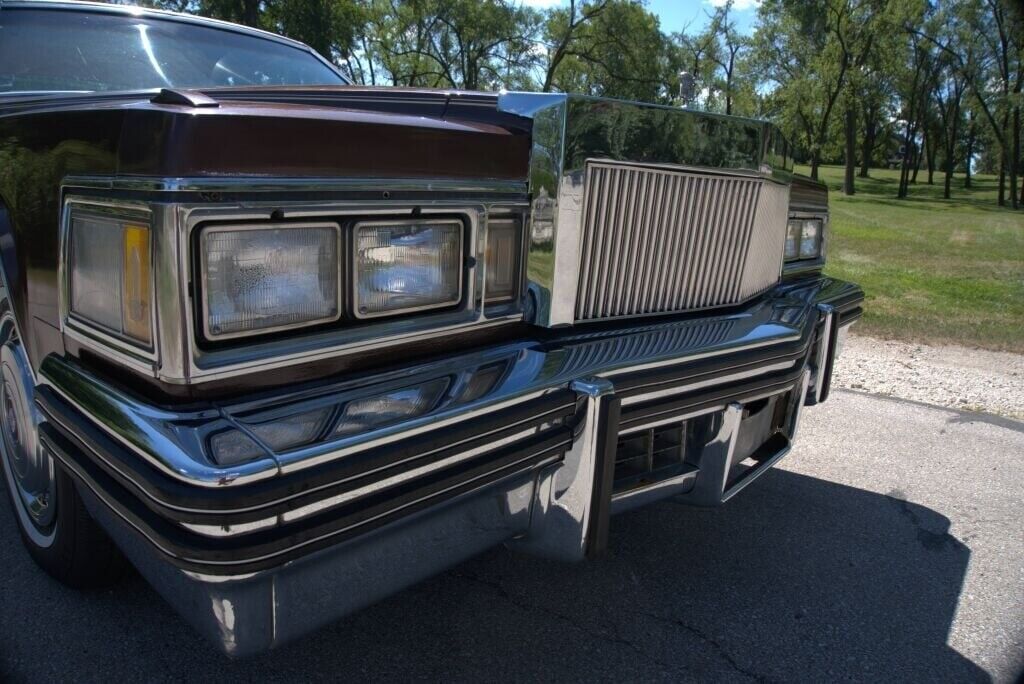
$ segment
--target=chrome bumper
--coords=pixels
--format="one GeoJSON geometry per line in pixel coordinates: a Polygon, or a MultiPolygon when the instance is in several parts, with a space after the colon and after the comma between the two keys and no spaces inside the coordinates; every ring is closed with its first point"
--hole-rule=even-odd
{"type": "Polygon", "coordinates": [[[77,482],[90,509],[151,583],[202,632],[233,655],[257,652],[289,640],[502,542],[554,559],[579,560],[603,551],[611,514],[675,494],[698,505],[718,505],[738,492],[789,451],[802,405],[825,400],[839,331],[857,319],[862,293],[854,285],[823,279],[781,286],[756,304],[728,315],[570,333],[480,351],[325,386],[309,387],[235,404],[171,411],[148,405],[99,380],[77,365],[51,356],[42,363],[38,402],[47,420],[41,427],[42,441],[77,482]],[[340,417],[352,402],[428,384],[446,387],[443,397],[422,414],[357,433],[324,427],[313,441],[276,450],[261,436],[267,426],[312,413],[340,417]],[[700,426],[692,453],[667,476],[623,483],[615,480],[618,439],[682,423],[700,426]],[[209,454],[210,435],[236,429],[259,444],[260,456],[237,467],[218,467],[209,454]],[[754,423],[768,425],[753,406],[770,405],[777,416],[763,444],[748,444],[754,423]],[[757,463],[742,469],[739,461],[749,456],[757,463]]]}

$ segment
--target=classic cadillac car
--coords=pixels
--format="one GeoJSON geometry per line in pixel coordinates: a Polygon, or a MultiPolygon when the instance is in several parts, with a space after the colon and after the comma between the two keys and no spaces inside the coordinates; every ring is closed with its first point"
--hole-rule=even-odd
{"type": "Polygon", "coordinates": [[[717,506],[737,494],[788,453],[803,406],[825,402],[841,337],[861,313],[862,290],[822,274],[828,223],[826,187],[794,173],[790,149],[772,124],[681,109],[560,94],[486,93],[354,86],[311,48],[278,36],[219,22],[127,7],[40,0],[4,0],[0,12],[0,417],[4,476],[24,545],[44,571],[79,588],[116,580],[127,558],[188,621],[228,653],[242,656],[276,646],[496,545],[570,562],[604,552],[613,515],[669,496],[696,506],[717,506]]]}

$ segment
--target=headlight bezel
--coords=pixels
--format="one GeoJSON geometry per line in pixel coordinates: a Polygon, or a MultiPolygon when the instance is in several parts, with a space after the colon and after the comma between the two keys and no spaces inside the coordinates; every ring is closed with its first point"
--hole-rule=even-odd
{"type": "MultiPolygon", "coordinates": [[[[264,182],[184,179],[147,181],[102,177],[68,177],[62,186],[61,229],[58,265],[58,326],[70,355],[93,354],[168,388],[216,382],[311,363],[338,365],[348,363],[344,358],[379,353],[380,349],[469,334],[483,327],[505,325],[521,320],[527,290],[523,284],[516,301],[485,305],[482,299],[486,229],[489,218],[511,216],[526,226],[529,207],[520,183],[500,181],[481,183],[429,181],[417,186],[434,197],[404,195],[411,187],[408,182],[354,184],[348,180],[308,186],[337,193],[337,197],[318,199],[292,194],[295,189],[276,180],[264,182]],[[410,217],[443,218],[456,216],[466,224],[463,300],[455,307],[357,322],[351,314],[347,291],[343,293],[344,319],[335,323],[265,335],[210,341],[204,337],[199,311],[200,282],[196,233],[203,225],[282,221],[339,222],[346,231],[352,222],[369,218],[394,219],[410,217]],[[65,249],[69,217],[97,205],[120,216],[149,216],[151,229],[153,348],[145,350],[112,336],[68,313],[65,249]]],[[[520,269],[526,274],[526,254],[520,254],[520,269]]],[[[348,238],[343,234],[343,249],[349,250],[348,238]]]]}
{"type": "Polygon", "coordinates": [[[820,269],[826,261],[829,230],[829,215],[827,211],[794,211],[790,210],[785,228],[786,237],[783,241],[783,269],[788,272],[820,269]],[[817,253],[812,256],[805,256],[801,255],[804,230],[804,226],[809,222],[817,222],[819,233],[817,240],[817,253]],[[786,256],[786,249],[791,225],[794,221],[800,222],[801,226],[796,245],[796,256],[786,256]]]}

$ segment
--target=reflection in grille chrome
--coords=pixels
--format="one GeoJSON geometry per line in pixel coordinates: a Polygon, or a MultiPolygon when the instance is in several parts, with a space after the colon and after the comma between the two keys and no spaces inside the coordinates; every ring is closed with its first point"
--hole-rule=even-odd
{"type": "Polygon", "coordinates": [[[739,303],[770,288],[780,277],[788,201],[788,187],[758,177],[683,171],[610,162],[588,162],[585,184],[584,229],[576,318],[582,320],[698,309],[739,303]]]}
{"type": "Polygon", "coordinates": [[[709,348],[720,343],[733,334],[737,323],[736,319],[723,318],[672,327],[661,326],[657,328],[626,335],[620,334],[614,337],[600,338],[573,345],[566,354],[556,377],[573,378],[634,359],[648,359],[672,356],[680,356],[695,349],[709,348]]]}

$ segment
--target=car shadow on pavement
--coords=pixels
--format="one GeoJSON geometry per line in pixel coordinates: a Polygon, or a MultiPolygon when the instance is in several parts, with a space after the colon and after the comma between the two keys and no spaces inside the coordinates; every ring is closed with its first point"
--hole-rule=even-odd
{"type": "Polygon", "coordinates": [[[969,562],[970,549],[949,534],[949,520],[932,510],[904,501],[898,491],[886,496],[776,469],[723,508],[698,510],[670,500],[614,519],[609,555],[596,561],[573,566],[543,561],[497,549],[288,646],[250,660],[231,662],[205,644],[140,578],[98,595],[68,591],[36,571],[19,545],[8,505],[0,515],[0,554],[7,578],[0,600],[0,663],[13,679],[74,678],[307,680],[311,679],[552,680],[951,680],[986,681],[987,674],[946,644],[969,562]]]}

